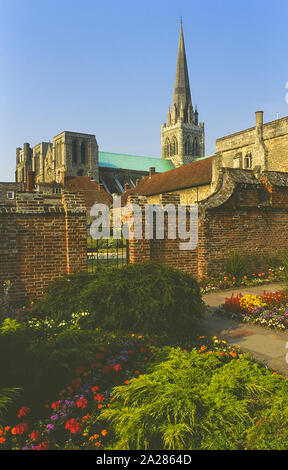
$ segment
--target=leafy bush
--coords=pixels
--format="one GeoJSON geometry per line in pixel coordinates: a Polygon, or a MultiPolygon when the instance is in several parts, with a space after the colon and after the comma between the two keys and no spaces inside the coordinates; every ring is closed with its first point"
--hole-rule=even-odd
{"type": "Polygon", "coordinates": [[[45,296],[36,302],[33,311],[33,317],[48,317],[59,321],[71,318],[71,314],[81,311],[81,307],[79,302],[81,291],[93,280],[97,279],[98,273],[81,272],[76,274],[68,275],[51,283],[47,289],[45,296]]]}
{"type": "Polygon", "coordinates": [[[96,332],[82,331],[75,327],[70,326],[58,331],[51,330],[43,325],[39,328],[29,326],[28,324],[20,323],[13,319],[6,318],[0,329],[0,367],[1,385],[10,388],[19,387],[23,389],[20,399],[37,408],[39,401],[50,397],[56,394],[61,386],[65,385],[70,379],[73,368],[80,360],[87,363],[92,359],[96,344],[96,332]]]}
{"type": "Polygon", "coordinates": [[[93,328],[100,327],[108,331],[126,332],[154,335],[166,335],[175,339],[186,336],[190,336],[197,331],[204,311],[204,304],[202,300],[199,286],[196,280],[181,271],[156,263],[143,263],[124,266],[120,268],[108,268],[99,272],[97,279],[89,283],[86,289],[82,289],[80,302],[84,311],[88,311],[91,315],[84,320],[93,328]]]}
{"type": "Polygon", "coordinates": [[[287,285],[288,285],[288,250],[283,250],[281,254],[281,259],[283,268],[284,278],[287,285]]]}
{"type": "Polygon", "coordinates": [[[19,394],[21,389],[17,388],[3,388],[1,389],[0,390],[0,424],[2,424],[2,421],[8,409],[13,403],[15,401],[19,394]]]}
{"type": "Polygon", "coordinates": [[[114,437],[109,446],[115,450],[145,449],[154,450],[164,449],[183,450],[208,449],[225,450],[273,448],[287,448],[288,426],[288,384],[284,377],[272,375],[270,371],[251,360],[248,355],[243,355],[238,359],[226,359],[215,353],[201,354],[195,349],[189,352],[178,349],[169,348],[161,351],[157,360],[149,373],[132,380],[128,385],[115,387],[113,391],[115,401],[109,408],[102,411],[98,419],[108,421],[113,427],[114,437]],[[260,431],[260,441],[256,437],[260,431]]]}
{"type": "Polygon", "coordinates": [[[234,250],[228,253],[226,258],[225,261],[224,266],[225,272],[231,274],[232,276],[239,277],[243,276],[247,271],[247,265],[246,258],[239,252],[234,250]]]}

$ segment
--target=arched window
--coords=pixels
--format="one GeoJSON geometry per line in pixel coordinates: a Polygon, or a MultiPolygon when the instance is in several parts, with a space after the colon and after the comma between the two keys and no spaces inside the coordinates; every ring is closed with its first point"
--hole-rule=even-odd
{"type": "Polygon", "coordinates": [[[73,165],[77,165],[77,141],[74,139],[72,142],[72,163],[73,165]]]}
{"type": "Polygon", "coordinates": [[[170,141],[168,137],[165,142],[164,151],[165,157],[171,156],[170,155],[170,141]]]}
{"type": "Polygon", "coordinates": [[[172,140],[172,148],[171,155],[178,155],[178,142],[176,137],[174,136],[172,140]]]}
{"type": "Polygon", "coordinates": [[[252,155],[253,154],[250,153],[246,154],[246,155],[244,159],[244,165],[245,169],[251,169],[252,167],[252,155]]]}
{"type": "Polygon", "coordinates": [[[84,140],[81,144],[81,162],[84,166],[86,163],[86,144],[84,140]]]}
{"type": "Polygon", "coordinates": [[[192,155],[192,141],[191,136],[188,136],[185,142],[185,146],[184,151],[185,151],[185,155],[192,155]]]}
{"type": "Polygon", "coordinates": [[[195,137],[193,143],[193,155],[198,156],[199,154],[199,142],[197,137],[195,137]]]}

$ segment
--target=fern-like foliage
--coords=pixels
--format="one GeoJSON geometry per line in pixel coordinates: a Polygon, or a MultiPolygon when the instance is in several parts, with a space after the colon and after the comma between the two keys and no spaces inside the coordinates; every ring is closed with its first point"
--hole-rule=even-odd
{"type": "Polygon", "coordinates": [[[131,380],[128,385],[113,388],[115,401],[112,406],[102,411],[99,419],[109,421],[114,431],[115,439],[112,443],[112,449],[170,449],[174,450],[217,449],[235,450],[244,448],[248,445],[247,436],[251,433],[251,440],[254,435],[251,431],[258,417],[268,412],[271,406],[276,408],[275,397],[278,396],[278,406],[283,409],[288,405],[288,384],[281,377],[272,375],[268,370],[254,362],[246,355],[237,360],[225,361],[215,354],[200,354],[195,350],[187,352],[181,349],[167,348],[159,354],[162,362],[157,359],[150,373],[131,380]]]}
{"type": "Polygon", "coordinates": [[[1,423],[8,409],[18,397],[21,391],[21,388],[4,388],[0,389],[0,423],[1,423]]]}

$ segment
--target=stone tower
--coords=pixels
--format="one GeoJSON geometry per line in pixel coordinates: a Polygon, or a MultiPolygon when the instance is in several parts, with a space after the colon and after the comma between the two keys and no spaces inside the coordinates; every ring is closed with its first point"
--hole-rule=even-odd
{"type": "Polygon", "coordinates": [[[27,173],[29,169],[35,172],[35,181],[38,183],[51,183],[53,182],[62,183],[64,174],[67,176],[88,176],[97,181],[99,180],[98,155],[98,145],[95,135],[64,131],[53,138],[53,143],[42,142],[31,148],[29,144],[25,143],[23,149],[17,147],[16,154],[16,172],[15,177],[17,182],[26,182],[27,178],[27,173]]]}
{"type": "Polygon", "coordinates": [[[29,169],[32,169],[32,150],[29,143],[24,143],[23,149],[19,147],[16,150],[16,167],[15,178],[16,182],[26,182],[27,180],[27,173],[29,169]]]}
{"type": "Polygon", "coordinates": [[[204,140],[204,123],[198,123],[198,114],[197,105],[193,108],[191,96],[188,72],[185,48],[182,23],[181,19],[176,72],[174,94],[172,108],[168,107],[167,123],[162,124],[161,131],[161,150],[162,158],[169,159],[172,161],[175,167],[190,163],[197,158],[204,156],[205,149],[204,140]]]}

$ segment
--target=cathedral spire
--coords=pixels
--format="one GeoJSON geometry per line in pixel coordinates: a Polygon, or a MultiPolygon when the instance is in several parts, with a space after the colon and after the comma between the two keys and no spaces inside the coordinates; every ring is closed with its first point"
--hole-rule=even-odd
{"type": "Polygon", "coordinates": [[[175,104],[178,112],[180,111],[181,103],[186,115],[187,108],[189,104],[192,104],[191,97],[190,89],[188,72],[186,56],[184,40],[182,22],[182,17],[181,19],[180,28],[180,32],[178,48],[178,53],[176,71],[175,85],[174,92],[173,105],[175,104]]]}

